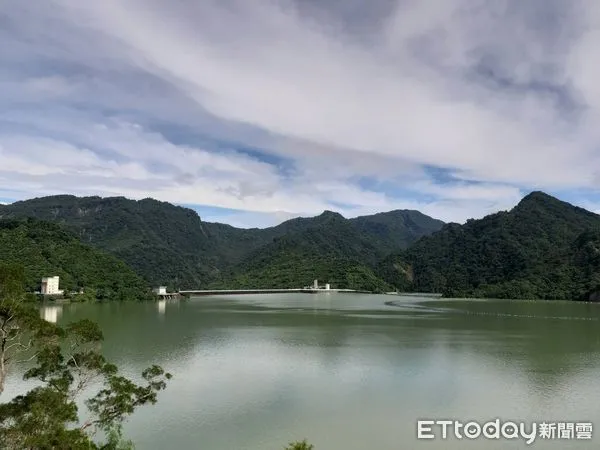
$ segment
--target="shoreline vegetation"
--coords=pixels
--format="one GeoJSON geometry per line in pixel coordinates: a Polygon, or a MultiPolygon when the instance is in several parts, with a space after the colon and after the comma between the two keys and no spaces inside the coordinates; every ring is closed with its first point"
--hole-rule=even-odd
{"type": "Polygon", "coordinates": [[[150,298],[151,293],[145,280],[135,273],[127,264],[110,254],[81,242],[77,237],[58,224],[28,218],[26,219],[8,219],[0,220],[0,262],[22,265],[24,272],[24,287],[30,297],[40,290],[40,283],[43,277],[59,275],[61,287],[66,292],[78,291],[83,288],[85,298],[120,300],[139,300],[150,298]]]}

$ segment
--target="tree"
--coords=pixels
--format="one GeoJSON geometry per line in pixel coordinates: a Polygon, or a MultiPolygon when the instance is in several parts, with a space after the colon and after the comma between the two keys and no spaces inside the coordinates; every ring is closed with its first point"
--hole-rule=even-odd
{"type": "Polygon", "coordinates": [[[308,441],[304,440],[303,441],[293,442],[295,443],[291,443],[283,450],[314,450],[314,445],[310,444],[306,442],[308,441]]]}
{"type": "Polygon", "coordinates": [[[11,265],[0,265],[0,395],[4,390],[4,385],[9,366],[14,362],[15,358],[31,349],[35,340],[42,341],[43,335],[49,331],[50,325],[46,325],[25,302],[25,296],[23,292],[24,272],[19,266],[11,265]]]}
{"type": "Polygon", "coordinates": [[[138,384],[120,375],[117,367],[106,360],[98,350],[103,337],[98,325],[86,319],[63,327],[42,320],[34,306],[24,302],[23,282],[24,278],[23,269],[16,266],[0,265],[0,393],[4,386],[9,368],[17,360],[35,361],[35,365],[25,372],[24,379],[38,379],[41,385],[0,405],[0,449],[123,449],[131,446],[121,440],[121,426],[126,418],[142,405],[156,403],[158,392],[164,389],[171,375],[155,365],[142,372],[143,384],[138,384]],[[101,389],[85,402],[89,410],[91,418],[80,424],[76,400],[87,389],[93,387],[94,383],[100,383],[101,389]],[[97,431],[102,431],[109,437],[105,444],[97,444],[93,439],[97,431]]]}

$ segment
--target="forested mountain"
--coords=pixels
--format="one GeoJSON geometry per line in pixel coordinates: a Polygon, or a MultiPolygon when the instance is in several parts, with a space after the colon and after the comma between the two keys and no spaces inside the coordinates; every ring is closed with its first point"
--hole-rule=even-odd
{"type": "Polygon", "coordinates": [[[214,287],[284,288],[292,286],[299,287],[310,284],[314,278],[331,283],[332,287],[374,291],[390,290],[390,286],[378,279],[371,269],[382,255],[381,244],[363,232],[337,213],[327,211],[319,216],[309,220],[305,219],[296,220],[291,225],[297,230],[274,238],[273,242],[262,247],[252,253],[221,280],[214,287]]]}
{"type": "Polygon", "coordinates": [[[348,220],[359,232],[373,243],[378,248],[380,253],[388,254],[393,250],[406,248],[423,236],[428,235],[439,230],[443,227],[444,222],[432,218],[418,211],[410,210],[396,210],[367,216],[362,216],[348,220]]]}
{"type": "MultiPolygon", "coordinates": [[[[203,222],[194,210],[151,199],[136,201],[123,198],[78,197],[65,195],[38,198],[0,206],[0,218],[17,218],[32,217],[61,224],[74,233],[85,243],[107,251],[121,259],[153,285],[166,285],[172,288],[200,288],[229,281],[256,286],[258,278],[266,286],[279,285],[283,272],[273,279],[258,274],[256,267],[265,267],[261,260],[270,255],[276,260],[281,251],[294,255],[295,264],[305,268],[306,277],[289,278],[290,282],[302,279],[302,284],[307,284],[321,273],[327,279],[328,270],[310,270],[318,255],[335,255],[336,266],[341,261],[352,261],[362,267],[374,265],[379,259],[403,248],[420,237],[440,229],[443,223],[415,211],[395,211],[348,220],[329,211],[318,217],[292,219],[274,227],[263,229],[240,229],[224,224],[203,222]],[[330,231],[324,219],[332,215],[338,217],[330,231]],[[334,238],[337,232],[344,233],[348,238],[334,238]],[[342,231],[337,229],[338,222],[345,224],[342,231]]],[[[269,267],[274,268],[278,263],[272,262],[269,267]]],[[[274,269],[267,272],[273,274],[279,271],[274,269]]]]}
{"type": "Polygon", "coordinates": [[[100,299],[141,299],[149,297],[149,288],[146,282],[124,263],[108,253],[84,244],[75,236],[58,225],[33,219],[9,220],[0,220],[0,261],[4,263],[14,263],[25,267],[26,287],[30,292],[39,291],[42,277],[60,275],[60,287],[66,291],[72,291],[83,287],[88,295],[100,299]]]}
{"type": "Polygon", "coordinates": [[[399,289],[429,292],[441,292],[449,296],[471,296],[509,298],[588,299],[600,285],[600,257],[600,216],[540,192],[528,194],[512,211],[493,214],[479,220],[469,220],[465,225],[449,224],[436,233],[422,238],[404,251],[386,258],[378,267],[377,274],[399,289]]]}
{"type": "Polygon", "coordinates": [[[85,243],[106,250],[124,261],[148,281],[158,284],[173,282],[179,277],[183,282],[205,282],[215,264],[206,250],[210,242],[206,237],[197,215],[192,211],[149,199],[137,202],[118,197],[105,199],[98,197],[79,198],[72,196],[53,196],[19,202],[0,208],[0,217],[31,217],[59,223],[73,232],[85,243]]]}
{"type": "Polygon", "coordinates": [[[240,260],[240,255],[260,245],[261,241],[252,230],[241,230],[225,225],[203,223],[195,211],[150,199],[135,201],[120,197],[103,198],[99,197],[77,197],[67,195],[37,198],[0,207],[0,218],[32,217],[61,224],[74,233],[85,243],[107,251],[124,261],[152,285],[167,285],[172,288],[191,288],[205,286],[225,267],[240,260]]]}

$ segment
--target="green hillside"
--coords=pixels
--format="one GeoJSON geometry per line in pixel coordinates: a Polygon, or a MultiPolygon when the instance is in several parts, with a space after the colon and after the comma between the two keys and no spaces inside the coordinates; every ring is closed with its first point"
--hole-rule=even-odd
{"type": "Polygon", "coordinates": [[[33,219],[24,220],[0,220],[0,261],[4,263],[14,263],[24,266],[25,270],[27,290],[31,292],[39,291],[42,277],[59,275],[60,279],[60,287],[66,291],[78,290],[82,288],[89,294],[99,299],[124,300],[149,298],[148,285],[126,265],[115,257],[92,247],[84,244],[75,236],[58,225],[33,219]]]}
{"type": "MultiPolygon", "coordinates": [[[[64,195],[33,199],[0,206],[0,218],[19,218],[32,217],[61,224],[77,235],[82,242],[107,251],[125,262],[153,286],[166,285],[171,288],[186,289],[202,288],[228,281],[234,283],[232,274],[236,274],[236,286],[242,274],[255,285],[260,282],[264,288],[287,280],[283,274],[292,261],[283,261],[277,256],[284,245],[288,254],[294,254],[295,265],[301,266],[310,280],[324,272],[324,278],[344,279],[342,275],[335,275],[322,268],[322,261],[313,259],[318,256],[336,260],[327,266],[347,267],[349,261],[368,271],[370,276],[375,277],[367,266],[374,266],[378,260],[407,246],[420,237],[440,229],[443,223],[415,211],[394,211],[349,220],[329,211],[318,217],[292,219],[277,226],[263,229],[241,229],[222,224],[203,222],[194,210],[150,199],[136,201],[123,198],[79,197],[64,195]],[[337,222],[330,231],[323,218],[335,214],[338,222],[346,224],[341,228],[337,222]],[[269,266],[268,274],[258,273],[263,268],[269,266]],[[268,265],[260,260],[271,257],[272,261],[268,265]],[[283,272],[274,279],[269,278],[279,271],[283,272]],[[339,232],[347,236],[335,236],[339,232]]],[[[299,281],[305,277],[299,276],[288,281],[299,281]]]]}
{"type": "Polygon", "coordinates": [[[600,229],[600,216],[556,199],[541,192],[535,192],[525,197],[512,211],[495,213],[480,220],[470,220],[464,225],[448,224],[438,232],[421,239],[404,251],[385,259],[378,267],[377,273],[384,279],[400,289],[428,292],[440,292],[450,296],[467,296],[509,298],[587,299],[597,286],[599,264],[596,250],[600,241],[596,230],[600,229]]]}
{"type": "Polygon", "coordinates": [[[331,287],[375,291],[387,291],[391,287],[375,275],[370,267],[374,265],[380,255],[379,249],[370,239],[366,238],[347,220],[337,213],[327,211],[307,223],[304,219],[303,227],[298,227],[296,232],[289,232],[251,254],[213,287],[258,288],[299,288],[311,284],[315,278],[330,283],[331,287]]]}
{"type": "Polygon", "coordinates": [[[425,215],[418,211],[410,210],[394,210],[396,211],[385,212],[367,216],[362,216],[348,220],[364,237],[372,242],[377,248],[380,254],[387,256],[389,253],[406,248],[423,236],[429,235],[439,230],[444,226],[444,222],[425,215]]]}
{"type": "Polygon", "coordinates": [[[196,213],[188,209],[149,199],[136,202],[121,197],[107,198],[93,197],[55,196],[34,199],[16,203],[0,208],[0,217],[34,217],[42,220],[53,221],[65,226],[79,237],[81,241],[109,252],[125,262],[150,283],[157,285],[167,284],[172,285],[179,283],[186,287],[191,287],[206,282],[218,264],[210,251],[211,245],[196,213]]]}

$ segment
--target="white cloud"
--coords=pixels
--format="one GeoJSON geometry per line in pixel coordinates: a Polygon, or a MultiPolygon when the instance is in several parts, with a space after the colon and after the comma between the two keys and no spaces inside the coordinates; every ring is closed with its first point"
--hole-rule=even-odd
{"type": "Polygon", "coordinates": [[[313,214],[325,209],[337,209],[347,216],[401,208],[417,209],[445,220],[460,221],[513,206],[526,189],[597,191],[600,173],[598,120],[600,116],[599,66],[595,57],[600,10],[591,0],[572,3],[535,1],[494,4],[485,1],[440,3],[431,1],[363,2],[360,11],[340,2],[294,3],[287,1],[170,2],[159,0],[84,2],[62,0],[19,2],[12,0],[0,16],[14,28],[0,34],[7,46],[0,50],[0,100],[10,106],[0,116],[0,194],[8,198],[9,189],[23,196],[63,192],[151,197],[178,203],[203,204],[248,211],[227,220],[244,225],[271,223],[281,217],[313,214]],[[427,167],[440,167],[451,180],[439,181],[427,167]],[[261,150],[267,157],[247,154],[242,147],[261,150]],[[367,189],[364,178],[378,181],[367,189]]]}

